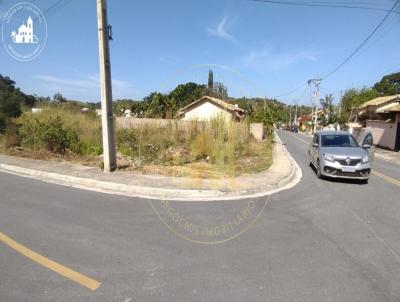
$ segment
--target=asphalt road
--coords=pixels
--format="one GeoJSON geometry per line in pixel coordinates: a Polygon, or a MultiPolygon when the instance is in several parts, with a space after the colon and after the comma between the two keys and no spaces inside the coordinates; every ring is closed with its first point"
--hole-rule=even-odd
{"type": "MultiPolygon", "coordinates": [[[[327,181],[317,179],[314,172],[308,165],[306,136],[279,132],[280,137],[302,169],[303,178],[295,188],[273,195],[257,221],[241,236],[221,244],[205,245],[185,240],[165,228],[146,200],[108,195],[65,187],[7,174],[0,173],[0,231],[24,246],[75,271],[102,282],[97,290],[91,290],[33,261],[0,240],[0,301],[121,301],[125,302],[144,301],[392,301],[400,301],[400,186],[374,174],[367,185],[351,181],[327,181]]],[[[186,212],[206,221],[208,216],[224,216],[235,203],[225,203],[220,206],[206,202],[200,212],[197,206],[185,205],[186,212]]],[[[373,167],[380,173],[400,181],[400,167],[377,159],[373,167]]]]}

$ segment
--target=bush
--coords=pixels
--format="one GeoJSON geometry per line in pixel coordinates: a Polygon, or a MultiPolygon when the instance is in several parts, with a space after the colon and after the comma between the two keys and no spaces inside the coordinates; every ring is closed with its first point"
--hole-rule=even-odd
{"type": "Polygon", "coordinates": [[[63,123],[60,117],[57,115],[54,119],[50,119],[48,123],[40,125],[40,128],[43,128],[42,139],[44,144],[46,145],[46,149],[49,151],[64,155],[67,148],[69,148],[70,144],[69,138],[67,134],[67,130],[63,129],[63,123]]]}
{"type": "Polygon", "coordinates": [[[83,155],[98,155],[102,153],[101,140],[101,131],[99,119],[67,110],[47,109],[37,113],[31,113],[29,112],[23,113],[21,117],[16,120],[19,128],[18,134],[21,142],[21,146],[35,150],[45,149],[51,152],[63,155],[68,150],[74,154],[83,155]]]}
{"type": "Polygon", "coordinates": [[[132,157],[137,155],[137,136],[136,132],[131,129],[117,129],[116,134],[116,143],[118,147],[118,150],[125,156],[127,156],[132,157]]]}
{"type": "Polygon", "coordinates": [[[4,132],[4,131],[6,128],[6,117],[2,114],[0,112],[0,133],[4,132]]]}
{"type": "Polygon", "coordinates": [[[7,123],[7,127],[4,136],[5,147],[8,148],[10,148],[15,147],[20,145],[20,140],[17,126],[13,120],[11,120],[7,123]]]}
{"type": "Polygon", "coordinates": [[[208,159],[213,164],[233,164],[237,158],[247,150],[250,139],[249,127],[248,123],[241,123],[229,122],[222,118],[216,118],[207,122],[189,122],[185,124],[172,121],[167,124],[162,126],[154,124],[145,124],[130,128],[121,128],[117,129],[117,148],[122,155],[138,159],[142,162],[154,163],[175,164],[181,165],[185,163],[208,159]]]}

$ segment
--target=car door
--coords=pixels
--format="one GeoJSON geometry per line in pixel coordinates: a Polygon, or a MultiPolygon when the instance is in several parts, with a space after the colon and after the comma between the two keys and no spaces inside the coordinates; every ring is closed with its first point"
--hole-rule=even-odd
{"type": "Polygon", "coordinates": [[[314,136],[312,141],[310,154],[313,162],[315,165],[317,162],[317,161],[319,154],[319,147],[317,147],[317,145],[319,146],[319,135],[316,133],[314,136]]]}
{"type": "Polygon", "coordinates": [[[366,131],[362,137],[361,141],[361,145],[368,153],[370,162],[372,162],[374,159],[374,155],[375,147],[373,143],[373,137],[371,132],[370,131],[366,131]]]}

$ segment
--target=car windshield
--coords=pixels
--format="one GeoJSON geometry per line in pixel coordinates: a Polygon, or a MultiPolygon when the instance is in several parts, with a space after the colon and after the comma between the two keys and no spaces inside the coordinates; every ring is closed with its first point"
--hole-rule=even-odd
{"type": "Polygon", "coordinates": [[[358,147],[358,143],[355,140],[351,135],[341,134],[331,134],[327,135],[322,135],[321,138],[321,145],[324,147],[358,147]]]}

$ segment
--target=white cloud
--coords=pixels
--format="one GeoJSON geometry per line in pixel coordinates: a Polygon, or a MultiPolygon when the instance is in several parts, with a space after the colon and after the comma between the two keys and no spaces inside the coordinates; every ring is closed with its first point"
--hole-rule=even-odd
{"type": "Polygon", "coordinates": [[[305,61],[313,62],[317,61],[320,53],[313,51],[300,51],[294,52],[294,51],[278,53],[264,48],[263,49],[250,51],[249,53],[240,59],[242,65],[246,67],[260,70],[260,69],[272,71],[276,72],[287,69],[291,66],[300,62],[307,62],[305,61]]]}
{"type": "Polygon", "coordinates": [[[236,42],[236,38],[232,35],[227,32],[229,26],[228,21],[227,15],[226,17],[225,15],[215,28],[208,28],[208,32],[212,35],[226,40],[232,42],[236,42]]]}
{"type": "MultiPolygon", "coordinates": [[[[100,79],[98,74],[94,75],[85,76],[75,79],[63,78],[50,75],[36,75],[34,78],[41,81],[42,86],[48,93],[52,94],[58,92],[65,94],[68,97],[74,98],[82,100],[89,99],[93,101],[100,101],[100,79]]],[[[112,79],[113,93],[113,99],[124,98],[132,98],[137,97],[137,92],[130,83],[115,78],[112,79]]]]}

